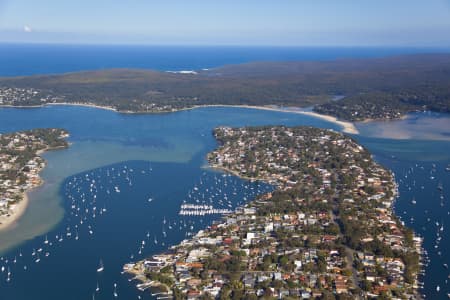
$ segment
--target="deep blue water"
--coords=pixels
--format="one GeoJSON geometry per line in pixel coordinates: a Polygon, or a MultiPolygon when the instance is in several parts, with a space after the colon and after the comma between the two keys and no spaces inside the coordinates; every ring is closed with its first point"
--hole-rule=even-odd
{"type": "Polygon", "coordinates": [[[450,49],[422,48],[392,48],[370,47],[245,47],[204,46],[200,47],[176,46],[125,46],[63,45],[53,45],[33,44],[29,45],[17,44],[0,44],[0,76],[17,76],[39,74],[62,73],[75,71],[114,68],[138,68],[162,70],[196,70],[221,66],[228,64],[236,64],[254,61],[280,61],[303,60],[328,60],[342,58],[363,58],[405,54],[439,52],[450,52],[450,49]]]}

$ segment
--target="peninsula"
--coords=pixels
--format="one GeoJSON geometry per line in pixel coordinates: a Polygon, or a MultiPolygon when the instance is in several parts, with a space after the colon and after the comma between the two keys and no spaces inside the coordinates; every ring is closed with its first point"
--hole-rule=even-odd
{"type": "Polygon", "coordinates": [[[5,229],[16,221],[22,215],[26,208],[28,201],[26,193],[31,189],[43,183],[38,173],[45,167],[45,162],[43,158],[38,155],[44,151],[69,147],[66,139],[68,136],[68,132],[62,129],[50,128],[38,129],[5,134],[0,134],[0,230],[5,229]]]}
{"type": "Polygon", "coordinates": [[[46,75],[19,77],[0,78],[0,106],[30,107],[51,104],[63,104],[88,105],[116,110],[120,112],[148,113],[171,112],[195,107],[211,105],[228,105],[313,107],[315,112],[336,117],[342,120],[357,121],[372,119],[388,119],[399,118],[409,112],[423,110],[450,112],[450,84],[448,77],[450,70],[450,54],[422,54],[368,59],[340,59],[331,61],[299,62],[258,62],[226,66],[206,70],[178,72],[167,72],[146,70],[118,69],[79,72],[56,75],[46,75]]]}
{"type": "Polygon", "coordinates": [[[212,167],[223,169],[242,177],[266,181],[276,187],[273,192],[261,195],[197,234],[164,252],[135,263],[126,264],[123,269],[142,281],[137,288],[156,287],[176,299],[288,299],[309,298],[332,299],[403,298],[418,297],[417,277],[421,250],[421,239],[416,237],[410,229],[404,227],[391,210],[397,194],[397,188],[393,174],[375,162],[369,152],[350,138],[334,131],[309,127],[275,127],[216,128],[213,133],[220,143],[219,148],[208,154],[208,160],[212,167]]]}

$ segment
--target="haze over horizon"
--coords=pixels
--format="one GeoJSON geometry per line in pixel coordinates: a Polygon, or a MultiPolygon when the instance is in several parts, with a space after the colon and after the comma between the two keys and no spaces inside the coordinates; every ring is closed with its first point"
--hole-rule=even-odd
{"type": "Polygon", "coordinates": [[[93,2],[84,0],[73,2],[46,0],[35,2],[24,0],[0,0],[0,43],[58,43],[81,44],[133,44],[156,45],[224,45],[307,46],[368,46],[421,47],[450,47],[450,1],[446,0],[421,1],[417,0],[381,1],[360,1],[352,0],[340,1],[324,0],[311,2],[301,1],[258,1],[254,0],[244,1],[211,1],[199,0],[189,1],[173,0],[161,2],[139,0],[124,6],[123,2],[102,0],[93,2]]]}

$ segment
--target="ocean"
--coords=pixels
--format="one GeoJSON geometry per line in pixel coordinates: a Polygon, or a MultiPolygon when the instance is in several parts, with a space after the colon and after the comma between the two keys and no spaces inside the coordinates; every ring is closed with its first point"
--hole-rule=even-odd
{"type": "Polygon", "coordinates": [[[211,46],[207,47],[193,46],[118,46],[106,45],[100,46],[84,45],[0,44],[0,76],[17,76],[41,74],[53,74],[87,70],[114,68],[138,68],[159,70],[163,71],[198,70],[206,68],[212,68],[225,65],[259,61],[327,60],[346,58],[360,58],[379,57],[392,55],[439,52],[449,52],[449,49],[426,48],[336,47],[263,47],[211,46]]]}
{"type": "MultiPolygon", "coordinates": [[[[131,115],[93,108],[70,106],[51,106],[40,108],[22,109],[0,108],[0,133],[42,127],[63,127],[70,131],[70,149],[48,152],[43,155],[49,163],[42,173],[45,184],[30,193],[30,205],[17,226],[0,234],[0,264],[10,269],[12,279],[7,283],[5,273],[0,273],[0,299],[14,300],[31,299],[93,299],[111,299],[115,282],[120,299],[154,299],[149,292],[143,293],[134,288],[136,283],[120,273],[123,264],[164,250],[211,223],[217,216],[202,218],[177,216],[182,201],[197,203],[208,201],[221,208],[233,208],[251,199],[259,192],[270,190],[271,186],[258,182],[250,182],[209,169],[205,160],[206,154],[218,145],[211,134],[213,128],[220,125],[238,126],[261,125],[306,125],[341,130],[337,125],[305,115],[243,108],[210,107],[168,114],[148,115],[131,115]],[[104,265],[104,272],[96,272],[101,259],[104,265]]],[[[444,263],[450,264],[450,252],[444,247],[450,243],[445,233],[450,227],[450,173],[444,170],[450,162],[450,128],[448,115],[420,113],[411,115],[408,120],[356,124],[362,134],[353,136],[372,152],[376,160],[393,171],[399,184],[400,196],[395,204],[396,213],[408,225],[425,238],[425,245],[431,261],[426,270],[424,293],[431,299],[445,298],[450,289],[444,263]],[[435,239],[442,226],[442,241],[435,239]],[[437,189],[438,184],[442,184],[443,192],[437,189]],[[436,293],[437,284],[442,289],[436,293]]],[[[154,56],[116,60],[112,57],[121,57],[127,53],[123,48],[110,50],[110,54],[100,59],[102,47],[60,46],[48,50],[49,45],[20,50],[31,55],[15,66],[12,59],[0,71],[5,76],[63,72],[104,67],[138,66],[165,70],[209,68],[227,63],[269,59],[312,59],[329,59],[342,56],[362,57],[369,55],[370,50],[341,52],[330,49],[303,57],[292,49],[254,49],[248,48],[243,52],[234,48],[221,48],[217,50],[189,48],[188,55],[175,48],[163,55],[163,49],[154,52],[164,58],[153,62],[154,56]],[[182,56],[177,63],[171,60],[173,52],[182,56]],[[54,56],[62,48],[72,50],[54,56]],[[32,59],[36,49],[40,49],[40,54],[32,59]],[[78,57],[70,62],[70,54],[78,57]],[[45,60],[37,59],[45,55],[45,60]],[[28,59],[30,68],[25,65],[28,59]]],[[[372,49],[372,56],[385,54],[372,49]]],[[[3,45],[1,49],[5,47],[20,47],[17,45],[3,45]]]]}

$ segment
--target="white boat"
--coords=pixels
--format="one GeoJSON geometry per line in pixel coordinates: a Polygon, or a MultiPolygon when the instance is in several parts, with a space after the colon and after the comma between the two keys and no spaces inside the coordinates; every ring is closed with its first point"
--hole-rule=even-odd
{"type": "Polygon", "coordinates": [[[97,272],[102,272],[104,270],[104,266],[102,260],[100,260],[99,269],[98,267],[97,272]]]}
{"type": "Polygon", "coordinates": [[[114,292],[113,293],[114,297],[118,298],[116,297],[118,297],[117,289],[116,291],[117,285],[118,284],[114,283],[114,292]]]}

